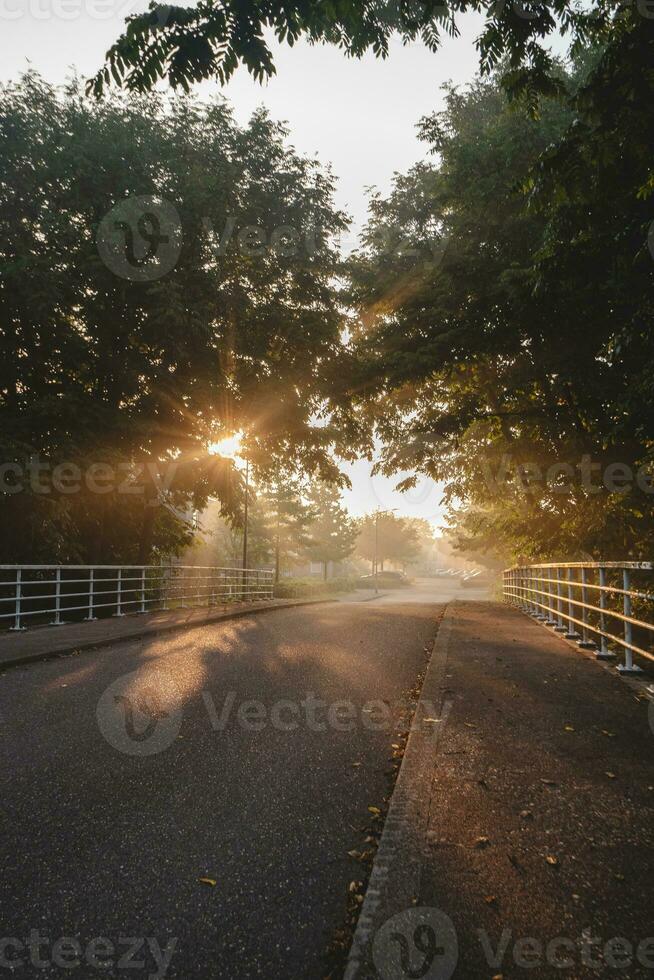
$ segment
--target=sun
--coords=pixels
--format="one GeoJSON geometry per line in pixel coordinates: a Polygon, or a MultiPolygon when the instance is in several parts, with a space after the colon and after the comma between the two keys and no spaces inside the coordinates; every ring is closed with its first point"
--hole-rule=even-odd
{"type": "Polygon", "coordinates": [[[237,432],[214,443],[209,443],[208,450],[209,454],[234,459],[239,457],[241,453],[242,439],[242,432],[237,432]]]}

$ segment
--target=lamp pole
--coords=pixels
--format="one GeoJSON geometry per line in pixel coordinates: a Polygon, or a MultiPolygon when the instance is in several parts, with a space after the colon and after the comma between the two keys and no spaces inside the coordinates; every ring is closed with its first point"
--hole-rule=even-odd
{"type": "Polygon", "coordinates": [[[244,585],[245,587],[246,574],[248,555],[248,508],[249,486],[249,460],[246,456],[245,483],[244,515],[243,550],[242,564],[244,585]]]}

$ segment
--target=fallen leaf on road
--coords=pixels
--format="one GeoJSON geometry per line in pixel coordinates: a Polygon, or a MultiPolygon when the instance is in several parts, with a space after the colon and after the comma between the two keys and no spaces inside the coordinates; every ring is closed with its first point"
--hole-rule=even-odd
{"type": "Polygon", "coordinates": [[[616,737],[616,733],[606,730],[602,730],[602,734],[606,736],[611,738],[616,737]]]}
{"type": "Polygon", "coordinates": [[[533,819],[533,815],[532,811],[528,810],[524,810],[520,812],[520,817],[523,819],[533,819]]]}
{"type": "Polygon", "coordinates": [[[608,771],[604,774],[610,779],[616,779],[617,777],[615,773],[608,771]]]}
{"type": "Polygon", "coordinates": [[[475,725],[472,723],[466,723],[468,722],[464,723],[465,726],[471,728],[475,728],[475,725]]]}
{"type": "Polygon", "coordinates": [[[491,895],[489,896],[485,896],[484,900],[486,904],[491,905],[493,905],[497,903],[497,899],[495,895],[491,895]]]}
{"type": "Polygon", "coordinates": [[[545,859],[548,864],[555,867],[559,865],[559,860],[557,856],[551,855],[547,855],[545,859]]]}
{"type": "Polygon", "coordinates": [[[199,882],[214,888],[218,882],[214,879],[206,877],[201,877],[198,880],[199,882]]]}
{"type": "Polygon", "coordinates": [[[361,856],[360,852],[359,852],[355,850],[351,850],[347,852],[348,856],[349,856],[355,859],[359,859],[361,856]]]}
{"type": "Polygon", "coordinates": [[[426,723],[435,723],[440,721],[440,719],[436,718],[427,717],[422,720],[426,723]]]}
{"type": "Polygon", "coordinates": [[[361,766],[361,762],[356,762],[352,763],[353,767],[357,767],[361,766]]]}
{"type": "Polygon", "coordinates": [[[474,843],[474,847],[480,849],[484,848],[490,845],[490,838],[483,836],[481,836],[476,838],[474,843]]]}
{"type": "Polygon", "coordinates": [[[373,806],[368,806],[368,811],[375,815],[379,815],[381,814],[381,810],[377,807],[373,806]]]}
{"type": "Polygon", "coordinates": [[[564,727],[564,731],[569,732],[574,732],[575,730],[573,726],[569,725],[565,725],[564,727]]]}
{"type": "Polygon", "coordinates": [[[541,783],[548,786],[555,786],[557,785],[556,781],[549,779],[540,779],[541,783]]]}

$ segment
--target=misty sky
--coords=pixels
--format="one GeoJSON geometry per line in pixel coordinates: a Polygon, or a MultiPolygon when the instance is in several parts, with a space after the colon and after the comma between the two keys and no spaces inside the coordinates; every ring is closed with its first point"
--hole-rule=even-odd
{"type": "MultiPolygon", "coordinates": [[[[242,69],[223,91],[233,103],[238,120],[244,123],[254,108],[264,103],[275,118],[289,123],[291,143],[300,151],[331,165],[338,180],[337,203],[353,217],[355,231],[366,220],[366,187],[376,186],[383,192],[389,189],[394,171],[404,171],[425,155],[425,147],[417,140],[415,126],[420,117],[442,105],[441,85],[449,79],[460,85],[472,79],[478,63],[474,43],[481,21],[472,15],[462,20],[462,37],[445,40],[439,54],[433,55],[419,44],[404,47],[399,40],[393,43],[390,58],[382,62],[371,55],[353,61],[331,46],[274,47],[278,75],[262,86],[252,80],[242,69]]],[[[120,31],[125,16],[143,7],[114,0],[0,0],[0,80],[14,79],[31,64],[50,82],[62,82],[74,69],[85,78],[99,68],[105,51],[120,31]]],[[[393,488],[396,481],[371,476],[367,462],[345,468],[354,485],[346,495],[347,506],[357,515],[375,509],[396,507],[403,515],[424,517],[438,524],[441,518],[439,489],[424,480],[412,494],[397,494],[393,488]]],[[[215,83],[204,83],[195,89],[203,98],[219,88],[215,83]]]]}

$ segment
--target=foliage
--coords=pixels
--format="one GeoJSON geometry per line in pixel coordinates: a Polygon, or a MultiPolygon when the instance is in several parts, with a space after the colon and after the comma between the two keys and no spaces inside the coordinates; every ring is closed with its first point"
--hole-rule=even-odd
{"type": "Polygon", "coordinates": [[[310,560],[322,562],[324,567],[324,576],[326,580],[328,562],[338,562],[349,556],[354,551],[358,530],[356,522],[350,518],[341,503],[340,492],[337,487],[316,480],[312,482],[307,495],[308,503],[317,516],[309,528],[309,540],[304,549],[305,554],[310,560]]]}
{"type": "Polygon", "coordinates": [[[447,5],[438,0],[402,0],[394,5],[370,0],[340,0],[336,4],[310,0],[223,0],[219,3],[203,0],[186,8],[152,1],[147,12],[128,17],[126,31],[108,51],[105,65],[88,85],[99,96],[114,82],[138,93],[151,89],[162,77],[187,91],[192,83],[214,76],[224,85],[241,63],[260,82],[275,72],[273,57],[266,38],[267,29],[280,41],[293,45],[305,36],[311,43],[324,42],[335,44],[354,57],[371,49],[377,57],[387,57],[390,37],[397,32],[405,43],[419,39],[432,51],[437,51],[443,34],[456,36],[461,15],[473,11],[483,14],[486,20],[477,42],[482,71],[487,74],[505,58],[505,83],[508,91],[526,94],[533,109],[538,92],[552,93],[558,87],[546,41],[555,32],[569,35],[575,49],[584,49],[591,37],[603,37],[621,11],[602,0],[584,6],[572,0],[530,0],[508,3],[491,0],[452,0],[447,5]]]}
{"type": "Polygon", "coordinates": [[[275,582],[279,581],[282,569],[299,562],[305,550],[311,543],[311,525],[318,515],[314,507],[304,499],[306,488],[302,481],[287,474],[284,479],[279,475],[264,491],[263,495],[270,512],[270,534],[273,544],[275,571],[275,582]]]}
{"type": "Polygon", "coordinates": [[[451,522],[461,546],[506,556],[592,555],[638,557],[654,545],[652,491],[635,480],[638,467],[649,467],[653,442],[651,307],[654,265],[646,240],[654,216],[651,155],[654,117],[653,26],[646,18],[626,19],[608,47],[588,54],[568,73],[558,70],[569,99],[544,101],[538,120],[512,110],[497,78],[476,81],[465,93],[449,88],[445,110],[422,121],[421,132],[438,159],[397,178],[389,198],[374,197],[363,250],[351,261],[352,297],[357,307],[359,366],[355,387],[386,445],[382,468],[387,474],[413,468],[445,483],[451,522]],[[613,464],[630,467],[635,477],[623,492],[608,492],[601,479],[613,464]]]}
{"type": "Polygon", "coordinates": [[[207,455],[207,445],[238,427],[247,430],[247,451],[255,474],[274,472],[281,463],[289,470],[319,471],[324,480],[338,477],[330,450],[352,455],[361,436],[338,415],[344,351],[340,336],[341,316],[333,279],[340,265],[333,239],[346,225],[333,203],[333,177],[315,161],[298,156],[286,143],[286,131],[260,110],[243,129],[236,124],[226,101],[115,96],[98,104],[84,98],[75,80],[60,92],[32,73],[0,89],[0,453],[4,465],[36,456],[50,464],[75,463],[85,473],[98,462],[117,469],[121,484],[101,493],[86,490],[6,493],[2,513],[2,554],[10,561],[141,561],[178,550],[194,536],[193,515],[212,494],[220,500],[225,518],[238,522],[242,511],[242,481],[229,460],[207,455]],[[101,260],[97,239],[104,219],[119,202],[139,200],[139,194],[172,208],[180,218],[179,258],[164,276],[153,258],[147,281],[133,281],[101,260]]]}
{"type": "Polygon", "coordinates": [[[419,538],[420,531],[417,525],[409,519],[397,516],[391,512],[383,512],[376,516],[375,514],[367,515],[358,521],[359,536],[356,545],[356,554],[374,564],[375,556],[378,560],[380,571],[384,570],[384,560],[404,564],[416,559],[422,547],[419,538]]]}
{"type": "Polygon", "coordinates": [[[342,593],[353,592],[357,586],[357,578],[350,576],[336,576],[326,580],[310,578],[282,578],[274,587],[274,598],[309,598],[342,593]]]}

